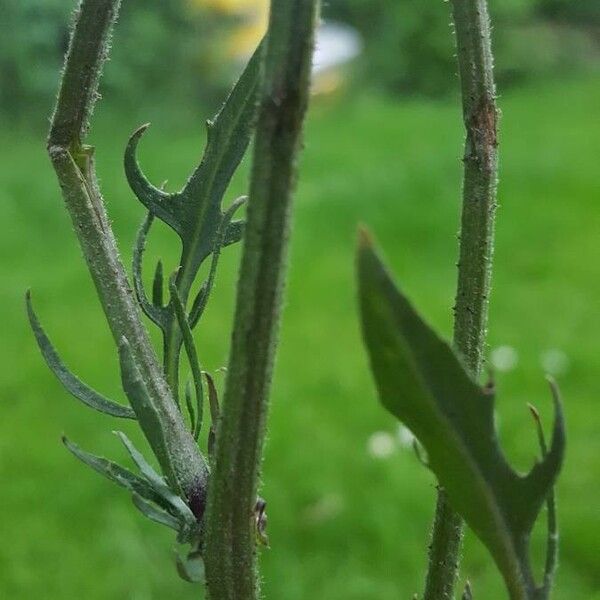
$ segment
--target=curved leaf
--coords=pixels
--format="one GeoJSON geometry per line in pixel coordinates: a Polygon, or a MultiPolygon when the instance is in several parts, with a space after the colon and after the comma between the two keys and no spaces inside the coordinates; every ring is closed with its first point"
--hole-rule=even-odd
{"type": "Polygon", "coordinates": [[[148,212],[139,229],[133,251],[132,266],[133,285],[137,300],[142,310],[156,325],[165,330],[168,317],[168,311],[162,305],[162,264],[159,260],[155,273],[153,283],[153,292],[152,303],[148,298],[144,288],[142,272],[143,256],[145,248],[147,235],[153,222],[154,217],[152,213],[148,212]]]}
{"type": "Polygon", "coordinates": [[[29,321],[33,331],[39,348],[48,366],[67,391],[86,405],[100,412],[121,418],[136,419],[136,415],[130,407],[122,405],[107,398],[84,383],[71,372],[63,362],[43,329],[32,306],[30,290],[26,295],[26,302],[29,321]]]}
{"type": "Polygon", "coordinates": [[[181,211],[182,199],[179,194],[169,194],[151,184],[142,172],[137,159],[136,154],[139,141],[151,124],[147,123],[138,128],[131,136],[126,147],[124,158],[125,173],[129,184],[133,192],[143,205],[155,216],[159,218],[175,230],[178,234],[182,235],[182,220],[181,211]]]}

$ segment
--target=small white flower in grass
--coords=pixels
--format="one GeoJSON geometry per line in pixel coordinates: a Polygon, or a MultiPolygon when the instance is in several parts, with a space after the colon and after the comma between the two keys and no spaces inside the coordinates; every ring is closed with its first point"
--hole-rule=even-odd
{"type": "Polygon", "coordinates": [[[307,523],[312,524],[320,523],[331,520],[338,516],[342,511],[344,507],[344,502],[343,498],[340,494],[332,492],[322,496],[306,507],[301,515],[307,523]]]}
{"type": "Polygon", "coordinates": [[[551,375],[560,375],[565,373],[569,367],[569,359],[565,352],[559,349],[553,348],[554,349],[549,349],[543,352],[540,357],[540,363],[545,372],[551,375]]]}
{"type": "Polygon", "coordinates": [[[368,441],[368,452],[372,457],[381,459],[388,458],[395,451],[395,441],[393,437],[389,432],[380,431],[372,434],[368,441]]]}
{"type": "Polygon", "coordinates": [[[413,445],[415,437],[409,429],[404,426],[405,425],[400,424],[397,431],[397,438],[399,445],[403,448],[411,448],[413,445]]]}
{"type": "Polygon", "coordinates": [[[493,349],[490,355],[490,361],[494,369],[501,372],[505,372],[513,370],[517,366],[519,358],[516,350],[512,346],[504,345],[493,349]]]}

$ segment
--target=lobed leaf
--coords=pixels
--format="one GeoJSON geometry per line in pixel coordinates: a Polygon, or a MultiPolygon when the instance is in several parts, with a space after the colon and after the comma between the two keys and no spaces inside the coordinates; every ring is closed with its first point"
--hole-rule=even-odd
{"type": "Polygon", "coordinates": [[[526,475],[516,474],[504,457],[494,428],[494,397],[492,389],[480,387],[468,374],[451,347],[426,324],[399,290],[373,249],[370,240],[363,233],[358,252],[359,299],[363,334],[380,399],[384,406],[410,429],[427,450],[429,465],[446,491],[452,504],[488,548],[503,575],[512,598],[534,598],[536,588],[528,558],[529,537],[539,511],[551,492],[562,463],[565,443],[564,424],[559,399],[554,395],[555,419],[551,446],[541,461],[526,475]]]}
{"type": "MultiPolygon", "coordinates": [[[[151,213],[172,227],[183,240],[183,252],[181,266],[190,281],[194,278],[201,264],[212,251],[215,237],[224,216],[220,208],[225,191],[248,146],[254,123],[254,119],[261,47],[259,47],[250,61],[221,109],[212,121],[207,122],[208,140],[202,161],[180,192],[169,194],[152,185],[143,174],[136,159],[137,144],[149,125],[142,126],[132,135],[126,148],[124,165],[128,181],[135,194],[151,213]]],[[[241,223],[236,222],[228,225],[223,241],[225,245],[236,242],[241,238],[243,227],[241,223]]]]}
{"type": "MultiPolygon", "coordinates": [[[[176,284],[183,306],[187,306],[191,288],[202,264],[212,252],[213,258],[209,275],[194,302],[189,320],[192,328],[196,325],[205,307],[212,287],[221,248],[241,240],[244,228],[242,221],[231,221],[232,213],[222,211],[221,204],[232,177],[247,149],[254,126],[260,62],[262,43],[257,49],[222,107],[213,120],[207,122],[207,141],[203,158],[180,192],[169,194],[151,184],[141,171],[136,156],[138,142],[148,126],[140,127],[131,137],[125,151],[124,163],[126,176],[133,192],[154,217],[161,219],[178,234],[182,242],[182,251],[176,284]]],[[[137,296],[143,310],[163,332],[165,371],[174,396],[178,399],[178,364],[183,339],[177,324],[175,309],[171,302],[165,307],[151,303],[142,288],[141,261],[145,240],[150,224],[148,219],[140,230],[134,258],[134,278],[137,296]]]]}

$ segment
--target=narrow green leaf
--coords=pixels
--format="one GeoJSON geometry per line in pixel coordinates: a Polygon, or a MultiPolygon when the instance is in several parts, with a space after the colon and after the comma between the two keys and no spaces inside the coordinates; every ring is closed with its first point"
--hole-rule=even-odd
{"type": "Polygon", "coordinates": [[[196,520],[192,512],[185,502],[172,490],[169,487],[163,477],[159,475],[143,456],[135,447],[128,437],[122,432],[114,432],[122,442],[144,478],[150,483],[153,489],[163,500],[162,506],[169,506],[171,514],[175,514],[180,520],[188,524],[194,524],[196,520]]]}
{"type": "Polygon", "coordinates": [[[156,505],[149,502],[136,493],[132,493],[132,500],[135,507],[148,518],[156,523],[164,525],[172,529],[178,533],[181,529],[179,520],[167,512],[157,507],[156,505]]]}
{"type": "MultiPolygon", "coordinates": [[[[133,251],[132,266],[132,270],[134,289],[138,303],[145,314],[157,325],[164,331],[168,318],[168,312],[162,305],[162,280],[157,281],[159,271],[158,267],[154,277],[153,288],[153,296],[152,303],[148,298],[144,287],[142,274],[143,256],[145,248],[147,236],[154,219],[152,212],[148,212],[139,229],[133,251]],[[160,295],[157,294],[160,284],[160,295]]],[[[162,268],[159,273],[162,275],[162,268]]],[[[159,260],[159,265],[162,265],[159,260]]]]}
{"type": "Polygon", "coordinates": [[[231,220],[236,211],[247,202],[247,197],[243,196],[236,199],[225,212],[217,233],[212,251],[211,262],[208,277],[201,287],[193,303],[189,318],[190,328],[193,329],[196,325],[204,312],[215,280],[218,263],[222,249],[226,244],[226,237],[230,232],[231,220]]]}
{"type": "Polygon", "coordinates": [[[197,439],[202,425],[203,417],[203,400],[202,373],[199,362],[196,348],[189,322],[175,283],[174,279],[172,279],[169,286],[171,297],[171,304],[173,305],[178,324],[182,333],[184,344],[192,373],[197,403],[197,410],[195,424],[193,428],[193,435],[197,439]]]}
{"type": "MultiPolygon", "coordinates": [[[[186,382],[184,396],[185,394],[185,401],[189,416],[192,431],[195,432],[197,428],[196,425],[196,409],[194,408],[193,393],[191,381],[187,380],[186,382]]],[[[196,442],[199,437],[195,436],[196,442]]]]}
{"type": "MultiPolygon", "coordinates": [[[[544,578],[543,586],[545,594],[549,597],[552,587],[555,573],[558,562],[559,544],[558,520],[556,502],[556,494],[553,487],[548,495],[546,504],[547,508],[547,528],[546,557],[544,571],[544,578]]],[[[542,458],[546,457],[548,450],[544,432],[538,410],[531,405],[528,405],[533,416],[542,458]]],[[[557,400],[559,396],[558,386],[553,378],[547,377],[553,395],[557,400]]]]}
{"type": "Polygon", "coordinates": [[[218,395],[214,380],[208,372],[203,372],[207,382],[208,395],[211,418],[211,424],[208,437],[208,452],[210,457],[213,456],[216,439],[216,431],[219,419],[220,410],[219,408],[218,395]]]}
{"type": "Polygon", "coordinates": [[[137,415],[139,423],[164,471],[164,460],[172,464],[172,458],[169,454],[163,430],[162,417],[158,413],[150,398],[146,385],[134,360],[128,340],[124,336],[119,343],[119,352],[122,386],[137,415]]]}
{"type": "Polygon", "coordinates": [[[156,472],[154,468],[150,465],[139,451],[135,447],[126,434],[120,431],[115,431],[114,434],[118,437],[125,447],[134,462],[140,471],[143,477],[147,479],[155,488],[160,488],[165,487],[169,492],[168,496],[175,494],[169,490],[163,477],[156,472]]]}
{"type": "Polygon", "coordinates": [[[363,234],[358,253],[359,297],[363,334],[381,401],[385,407],[412,431],[426,449],[430,465],[454,506],[489,549],[504,577],[512,598],[526,598],[536,590],[528,555],[529,536],[535,521],[554,484],[562,463],[565,441],[561,404],[555,396],[555,420],[552,444],[544,459],[526,475],[517,474],[510,466],[502,453],[494,426],[494,398],[492,390],[482,388],[471,379],[450,346],[427,325],[397,288],[373,249],[367,236],[363,234]]]}
{"type": "Polygon", "coordinates": [[[44,331],[33,309],[30,291],[26,292],[26,302],[29,321],[33,331],[39,348],[48,366],[67,391],[86,405],[100,412],[121,418],[136,419],[136,415],[130,407],[119,404],[107,398],[84,383],[71,372],[62,361],[54,347],[44,331]]]}
{"type": "Polygon", "coordinates": [[[137,494],[145,499],[158,505],[167,510],[171,507],[155,490],[150,482],[115,463],[105,458],[96,456],[83,450],[63,436],[62,440],[69,451],[81,461],[103,476],[129,491],[137,494]]]}
{"type": "Polygon", "coordinates": [[[152,295],[152,301],[155,306],[159,307],[163,307],[163,268],[162,261],[159,259],[157,263],[153,280],[152,295]]]}

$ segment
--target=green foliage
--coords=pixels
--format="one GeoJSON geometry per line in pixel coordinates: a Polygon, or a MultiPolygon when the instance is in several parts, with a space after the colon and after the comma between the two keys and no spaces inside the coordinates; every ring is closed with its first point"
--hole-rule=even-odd
{"type": "MultiPolygon", "coordinates": [[[[448,335],[455,275],[454,265],[460,124],[454,102],[422,103],[375,96],[364,91],[351,97],[317,102],[310,116],[292,242],[292,266],[264,470],[268,471],[263,494],[269,499],[272,550],[261,553],[265,598],[292,600],[376,600],[412,597],[421,579],[435,480],[398,442],[388,458],[376,458],[367,451],[370,435],[382,430],[397,440],[397,421],[377,402],[358,333],[353,270],[348,260],[358,219],[370,223],[422,314],[448,335]],[[302,451],[289,452],[292,439],[302,451]]],[[[77,463],[57,440],[62,430],[85,448],[136,471],[107,429],[123,429],[150,460],[133,422],[112,421],[75,406],[48,371],[25,324],[22,289],[34,282],[34,305],[66,364],[109,397],[121,401],[113,347],[57,195],[55,181],[38,136],[27,130],[6,135],[0,150],[0,214],[6,226],[0,241],[3,310],[0,389],[4,413],[0,422],[2,489],[0,530],[7,541],[0,549],[0,589],[13,600],[83,598],[90,600],[144,596],[197,600],[201,590],[178,579],[170,567],[174,531],[151,523],[131,509],[130,495],[77,463]]],[[[600,556],[595,550],[600,532],[600,515],[589,494],[600,482],[600,442],[595,415],[600,319],[596,318],[600,284],[597,141],[600,136],[600,90],[594,78],[570,80],[510,90],[502,96],[503,168],[490,348],[507,345],[518,348],[519,362],[511,372],[497,372],[500,437],[511,462],[526,468],[537,449],[524,404],[536,398],[546,417],[552,416],[539,372],[540,355],[553,347],[565,353],[569,364],[560,376],[569,428],[568,451],[559,486],[562,553],[553,597],[559,600],[597,600],[600,556]]],[[[118,239],[129,246],[142,212],[128,191],[115,145],[132,126],[131,119],[106,99],[94,122],[98,170],[118,239]]],[[[223,252],[216,284],[197,339],[204,367],[212,371],[225,363],[229,341],[221,332],[231,318],[238,248],[223,252]]],[[[156,127],[141,149],[144,166],[158,177],[166,170],[173,181],[183,181],[198,145],[198,130],[180,121],[177,128],[156,127]]],[[[502,581],[482,544],[468,531],[461,569],[471,579],[475,600],[507,600],[502,581]]],[[[173,240],[169,233],[152,236],[148,254],[149,293],[155,258],[171,256],[173,240]]],[[[232,183],[231,198],[245,192],[245,163],[232,183]]],[[[536,527],[533,544],[536,565],[545,533],[536,527]]],[[[180,106],[166,104],[165,119],[180,106]]]]}
{"type": "Polygon", "coordinates": [[[63,442],[70,452],[84,463],[108,479],[131,493],[133,502],[140,512],[153,521],[166,526],[178,532],[178,543],[183,544],[191,544],[196,549],[200,542],[200,527],[195,516],[185,502],[179,497],[177,493],[170,489],[167,483],[152,467],[124,433],[116,432],[141,474],[137,475],[127,469],[107,459],[95,456],[83,450],[63,436],[63,442]]]}
{"type": "Polygon", "coordinates": [[[23,112],[25,108],[35,102],[35,107],[48,106],[55,91],[59,76],[61,61],[67,47],[69,14],[72,8],[71,3],[60,0],[3,0],[0,21],[0,109],[15,115],[23,112]]]}
{"type": "MultiPolygon", "coordinates": [[[[163,1],[159,0],[135,0],[123,3],[117,37],[102,88],[125,106],[133,107],[152,96],[157,99],[165,97],[212,100],[223,92],[223,76],[213,64],[211,56],[223,24],[220,17],[197,7],[192,9],[186,0],[163,1]]],[[[45,115],[54,95],[59,78],[62,59],[67,48],[69,17],[73,4],[62,0],[3,0],[0,24],[0,110],[16,116],[38,112],[45,115]]]]}
{"type": "MultiPolygon", "coordinates": [[[[328,16],[348,22],[358,29],[365,38],[365,51],[361,66],[361,77],[376,86],[395,93],[437,95],[456,88],[455,46],[450,29],[450,11],[444,2],[422,2],[418,0],[393,1],[387,0],[332,0],[327,10],[328,16]]],[[[594,23],[600,23],[597,1],[591,0],[582,3],[559,0],[512,0],[508,2],[491,3],[490,10],[494,25],[494,49],[497,79],[504,84],[519,79],[559,72],[591,64],[597,54],[594,48],[592,31],[587,29],[594,23]],[[581,27],[565,27],[570,22],[581,27]],[[540,28],[545,34],[540,36],[540,28]]]]}
{"type": "MultiPolygon", "coordinates": [[[[142,173],[136,159],[137,144],[147,126],[140,127],[132,136],[125,151],[125,171],[130,187],[149,213],[140,230],[134,253],[133,266],[135,289],[141,308],[162,331],[164,342],[164,362],[167,379],[177,400],[179,384],[179,355],[188,325],[190,330],[197,324],[206,306],[214,281],[221,249],[240,240],[243,229],[242,221],[232,221],[234,213],[244,203],[244,198],[238,199],[223,213],[221,205],[231,179],[245,153],[253,130],[261,46],[259,46],[221,109],[213,120],[207,122],[207,143],[203,159],[180,192],[168,193],[152,185],[142,173]],[[150,302],[145,293],[142,281],[142,257],[147,235],[154,216],[163,221],[176,232],[182,243],[180,263],[174,279],[170,302],[163,307],[160,290],[162,277],[161,270],[157,267],[153,289],[154,302],[150,302]],[[188,315],[178,316],[177,307],[185,309],[194,282],[201,266],[212,253],[212,258],[209,273],[196,296],[188,315]],[[181,318],[187,323],[182,333],[181,318]]],[[[201,379],[196,378],[196,386],[200,391],[201,379]]],[[[188,339],[186,346],[189,355],[191,346],[188,339]]]]}
{"type": "MultiPolygon", "coordinates": [[[[134,504],[147,517],[177,530],[179,542],[193,544],[193,553],[198,553],[208,485],[208,465],[197,445],[202,419],[203,397],[202,376],[191,329],[203,312],[211,290],[221,247],[241,239],[242,223],[231,223],[234,212],[245,201],[239,198],[225,214],[221,210],[222,197],[248,145],[254,123],[255,99],[261,51],[257,52],[214,121],[207,124],[208,140],[206,155],[180,194],[169,195],[153,186],[142,176],[134,156],[136,143],[145,128],[140,129],[129,144],[125,158],[128,180],[150,213],[142,225],[134,258],[134,276],[141,305],[152,316],[161,313],[165,337],[164,354],[167,377],[165,381],[131,292],[108,219],[94,169],[94,148],[85,143],[90,119],[98,97],[98,84],[110,45],[112,27],[118,15],[120,0],[81,0],[76,13],[47,145],[65,202],[114,339],[118,346],[122,386],[133,410],[121,407],[89,388],[67,370],[42,329],[27,297],[28,317],[45,360],[68,391],[93,408],[116,416],[136,418],[167,479],[158,476],[124,435],[119,435],[142,474],[141,478],[110,462],[88,454],[66,441],[67,447],[84,462],[110,479],[132,491],[134,504]],[[142,252],[153,217],[161,218],[179,234],[183,247],[180,268],[170,282],[170,303],[162,307],[162,264],[157,265],[153,284],[152,303],[144,296],[141,281],[142,252]],[[188,432],[177,398],[179,357],[182,341],[186,349],[196,390],[196,411],[192,409],[191,397],[185,394],[192,423],[188,432]],[[195,302],[188,321],[185,307],[191,287],[202,263],[212,252],[213,258],[210,273],[195,302]]],[[[196,556],[189,563],[178,561],[178,571],[193,580],[196,556]]]]}
{"type": "Polygon", "coordinates": [[[511,597],[516,600],[540,600],[548,597],[550,585],[536,586],[528,553],[529,539],[539,511],[550,495],[562,463],[564,451],[564,425],[558,394],[554,394],[556,416],[551,448],[546,452],[545,445],[542,460],[525,476],[517,474],[509,465],[501,451],[495,430],[493,387],[482,388],[472,380],[453,351],[421,318],[397,288],[372,248],[366,234],[362,234],[358,257],[359,296],[363,333],[381,401],[385,407],[411,430],[427,450],[428,463],[446,492],[454,509],[459,512],[488,548],[502,573],[511,597]]]}

